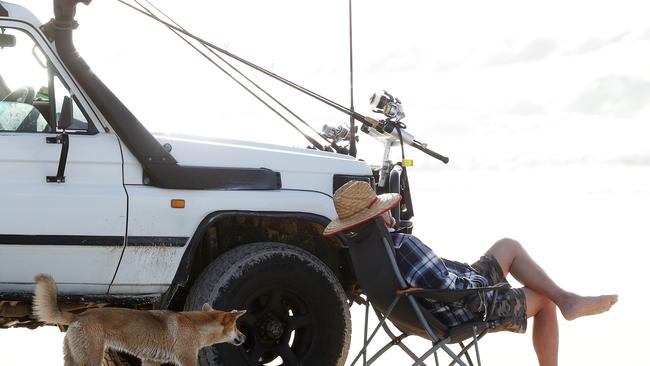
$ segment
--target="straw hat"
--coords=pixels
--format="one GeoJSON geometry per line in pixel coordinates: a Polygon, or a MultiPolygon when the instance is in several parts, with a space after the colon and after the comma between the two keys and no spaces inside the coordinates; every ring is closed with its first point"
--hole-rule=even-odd
{"type": "Polygon", "coordinates": [[[359,181],[349,181],[338,189],[334,194],[333,200],[338,217],[331,221],[322,234],[325,236],[330,236],[363,223],[368,221],[382,214],[397,205],[401,199],[400,195],[396,193],[388,193],[377,196],[372,188],[367,182],[359,181]]]}

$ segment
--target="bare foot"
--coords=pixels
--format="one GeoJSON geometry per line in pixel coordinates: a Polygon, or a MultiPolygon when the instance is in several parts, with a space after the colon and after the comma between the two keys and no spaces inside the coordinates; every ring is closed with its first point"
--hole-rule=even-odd
{"type": "Polygon", "coordinates": [[[572,293],[567,300],[559,307],[563,315],[566,320],[573,320],[580,317],[599,314],[608,311],[618,300],[618,295],[585,296],[580,296],[572,293]]]}

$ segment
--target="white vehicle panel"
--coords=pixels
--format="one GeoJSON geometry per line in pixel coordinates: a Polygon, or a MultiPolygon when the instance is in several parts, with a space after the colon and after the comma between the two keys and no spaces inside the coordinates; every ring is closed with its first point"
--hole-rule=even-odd
{"type": "Polygon", "coordinates": [[[123,250],[123,246],[101,247],[93,247],[54,245],[2,245],[0,249],[0,263],[2,276],[1,287],[3,292],[19,292],[32,291],[33,281],[34,276],[40,273],[52,274],[61,294],[105,294],[107,290],[107,283],[94,284],[90,283],[80,283],[80,278],[89,278],[102,276],[109,279],[113,274],[119,258],[123,250]],[[13,280],[5,283],[6,273],[25,277],[24,281],[13,280]]]}
{"type": "Polygon", "coordinates": [[[297,189],[318,191],[332,195],[332,174],[357,175],[372,175],[371,170],[367,163],[348,156],[335,153],[265,144],[214,138],[206,140],[183,138],[157,137],[161,143],[169,143],[172,148],[171,153],[179,164],[197,166],[264,168],[273,170],[281,173],[283,189],[297,189]]]}
{"type": "MultiPolygon", "coordinates": [[[[272,191],[193,191],[167,190],[144,186],[127,186],[130,200],[129,211],[129,236],[187,237],[188,242],[203,219],[208,215],[216,211],[292,212],[310,213],[331,219],[336,216],[331,197],[318,192],[282,190],[272,191]],[[186,209],[173,209],[170,204],[172,199],[185,199],[186,209]]],[[[187,244],[182,247],[154,246],[127,246],[121,263],[110,291],[114,294],[143,293],[152,293],[165,291],[173,279],[182,257],[187,248],[187,244]]]]}
{"type": "Polygon", "coordinates": [[[137,159],[123,143],[123,163],[124,185],[143,185],[143,169],[141,164],[137,159]]]}
{"type": "Polygon", "coordinates": [[[65,173],[66,183],[46,183],[46,176],[56,175],[61,148],[61,144],[46,144],[46,137],[55,134],[33,133],[0,133],[0,198],[4,207],[0,216],[0,286],[27,290],[38,272],[48,273],[72,292],[85,293],[89,291],[107,292],[109,284],[117,267],[124,244],[123,240],[126,230],[126,196],[121,179],[121,156],[116,138],[110,134],[70,135],[70,147],[65,173]],[[67,245],[71,240],[76,245],[67,245]]]}

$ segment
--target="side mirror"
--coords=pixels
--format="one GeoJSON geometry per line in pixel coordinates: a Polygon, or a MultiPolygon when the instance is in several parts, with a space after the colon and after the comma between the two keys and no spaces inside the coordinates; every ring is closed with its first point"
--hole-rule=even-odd
{"type": "Polygon", "coordinates": [[[62,130],[66,130],[70,128],[72,124],[73,120],[73,105],[72,100],[69,96],[65,96],[63,102],[62,107],[57,124],[57,127],[62,130]]]}
{"type": "Polygon", "coordinates": [[[6,34],[0,34],[0,48],[11,47],[15,47],[16,45],[16,38],[14,35],[6,34]]]}

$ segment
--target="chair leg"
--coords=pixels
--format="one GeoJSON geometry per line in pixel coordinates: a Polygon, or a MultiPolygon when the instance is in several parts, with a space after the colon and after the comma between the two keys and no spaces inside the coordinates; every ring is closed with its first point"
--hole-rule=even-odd
{"type": "MultiPolygon", "coordinates": [[[[392,339],[368,360],[368,365],[372,365],[380,356],[393,346],[400,345],[402,340],[407,337],[409,336],[405,334],[403,334],[397,337],[391,337],[392,339]]],[[[409,356],[415,360],[417,359],[417,355],[416,357],[411,351],[411,354],[405,351],[409,356]]],[[[407,346],[406,349],[410,351],[407,346]]]]}
{"type": "Polygon", "coordinates": [[[445,341],[438,341],[440,342],[434,344],[432,348],[431,348],[426,352],[411,365],[414,366],[423,365],[423,362],[432,354],[434,354],[436,359],[436,363],[438,362],[437,359],[437,352],[436,354],[437,349],[441,347],[445,347],[444,343],[443,342],[445,341]]]}
{"type": "MultiPolygon", "coordinates": [[[[469,352],[470,348],[477,344],[480,339],[487,334],[487,329],[482,331],[481,331],[475,339],[466,346],[463,347],[461,351],[456,355],[460,357],[464,355],[469,352]]],[[[456,361],[452,361],[448,366],[452,366],[456,364],[456,361]]],[[[480,366],[480,359],[478,359],[479,365],[480,366]]]]}
{"type": "Polygon", "coordinates": [[[352,362],[350,366],[354,366],[359,358],[366,352],[368,346],[378,331],[389,317],[395,307],[401,296],[396,296],[395,298],[389,307],[386,314],[382,318],[371,334],[368,340],[364,342],[364,345],[362,349],[352,362]]]}
{"type": "Polygon", "coordinates": [[[369,314],[369,308],[370,304],[368,300],[366,298],[365,307],[365,311],[364,332],[364,346],[355,359],[351,366],[355,364],[355,363],[359,357],[359,356],[363,355],[363,357],[362,362],[363,366],[367,366],[366,358],[366,354],[367,352],[366,348],[369,343],[367,337],[369,314]]]}
{"type": "Polygon", "coordinates": [[[477,333],[477,328],[475,325],[473,328],[473,334],[474,346],[476,354],[476,358],[477,360],[478,366],[481,366],[481,362],[480,358],[478,342],[477,333]]]}
{"type": "MultiPolygon", "coordinates": [[[[398,346],[408,355],[414,360],[417,360],[418,357],[405,345],[403,343],[399,343],[398,346]]],[[[426,364],[422,363],[421,364],[422,366],[426,366],[426,364]]]]}
{"type": "MultiPolygon", "coordinates": [[[[401,339],[397,340],[399,337],[406,338],[404,334],[397,336],[393,333],[385,322],[382,326],[384,331],[395,343],[398,346],[408,355],[414,360],[418,360],[418,356],[409,349],[405,344],[401,342],[401,339]]],[[[381,319],[382,315],[377,309],[373,307],[373,309],[378,319],[381,319]]],[[[423,366],[427,366],[424,363],[423,366]]]]}
{"type": "Polygon", "coordinates": [[[439,364],[439,360],[437,355],[437,351],[438,350],[434,351],[434,359],[436,363],[436,366],[440,366],[439,364]]]}
{"type": "MultiPolygon", "coordinates": [[[[469,354],[470,353],[465,353],[465,358],[466,358],[469,365],[470,366],[474,366],[471,358],[469,354]]],[[[465,348],[465,344],[464,346],[463,342],[459,342],[460,348],[461,346],[461,351],[465,348]]]]}
{"type": "Polygon", "coordinates": [[[442,345],[441,348],[451,357],[453,361],[450,365],[451,366],[452,366],[457,363],[460,366],[468,366],[467,364],[463,362],[460,358],[460,354],[457,354],[450,349],[445,345],[442,345]]]}
{"type": "MultiPolygon", "coordinates": [[[[369,312],[370,304],[367,298],[366,297],[365,312],[364,335],[364,345],[366,344],[367,340],[368,326],[369,316],[369,312]]],[[[367,366],[367,362],[366,360],[367,354],[367,350],[364,349],[363,354],[363,366],[367,366]]]]}

